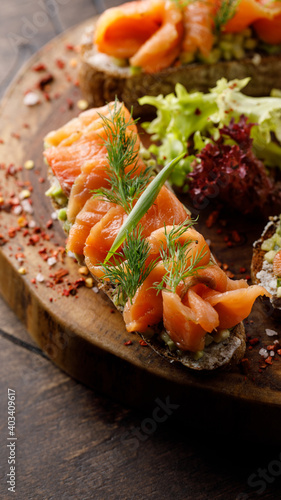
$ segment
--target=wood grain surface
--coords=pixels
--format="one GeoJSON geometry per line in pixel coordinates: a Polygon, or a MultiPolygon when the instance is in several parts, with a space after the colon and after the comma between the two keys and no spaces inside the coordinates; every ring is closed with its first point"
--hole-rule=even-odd
{"type": "MultiPolygon", "coordinates": [[[[272,464],[280,459],[279,438],[279,373],[278,364],[260,375],[257,370],[257,354],[255,350],[250,376],[241,375],[239,370],[220,379],[217,397],[212,394],[214,378],[201,380],[192,376],[193,386],[183,397],[183,391],[176,388],[186,383],[186,371],[172,366],[163,392],[163,363],[151,352],[138,346],[136,340],[130,348],[122,347],[122,365],[118,364],[110,350],[121,349],[124,332],[119,314],[110,315],[110,320],[120,333],[115,345],[108,345],[107,374],[99,372],[99,362],[104,366],[105,358],[97,356],[97,352],[92,353],[93,369],[93,384],[100,390],[109,391],[108,385],[112,382],[111,393],[120,400],[129,400],[137,405],[150,403],[139,413],[98,394],[97,389],[90,390],[75,382],[55,367],[32,340],[7,306],[0,301],[1,383],[1,461],[3,473],[0,486],[1,498],[9,498],[6,482],[7,464],[7,387],[16,389],[17,459],[17,477],[16,498],[90,498],[190,498],[194,499],[223,498],[237,499],[255,498],[261,485],[256,482],[261,469],[269,470],[267,478],[262,480],[265,488],[261,498],[279,498],[280,476],[272,464]],[[196,408],[204,399],[205,421],[212,424],[190,433],[190,425],[178,424],[175,416],[189,412],[196,415],[196,408]],[[161,411],[162,421],[157,420],[158,410],[168,398],[175,407],[161,411]],[[257,407],[248,403],[249,399],[257,401],[257,393],[264,404],[257,407]],[[237,426],[227,426],[234,412],[237,420],[237,426]],[[223,427],[228,431],[227,437],[219,438],[223,427]],[[248,431],[237,437],[237,429],[244,428],[248,431]],[[232,394],[230,389],[233,377],[237,382],[232,394]],[[121,379],[122,385],[113,380],[112,375],[121,379]],[[254,443],[246,440],[254,435],[254,443]],[[151,374],[157,372],[151,384],[151,374]],[[214,410],[214,406],[221,411],[219,415],[214,410]],[[265,449],[261,441],[269,443],[265,449]],[[202,392],[202,383],[208,389],[202,392]],[[124,382],[124,369],[128,378],[124,382]],[[243,394],[248,404],[243,404],[243,394]],[[252,484],[247,484],[252,475],[252,484]]],[[[18,240],[10,241],[11,249],[2,246],[1,261],[1,289],[6,298],[36,336],[37,332],[45,328],[47,319],[43,313],[50,295],[45,288],[33,290],[29,279],[38,273],[38,261],[33,261],[32,247],[27,249],[28,274],[18,282],[13,244],[23,248],[25,242],[18,240]],[[29,312],[34,306],[32,300],[36,301],[37,317],[35,323],[29,312]],[[12,289],[17,286],[17,296],[12,289]]],[[[16,116],[30,123],[33,140],[31,146],[28,135],[13,139],[13,159],[5,158],[5,162],[12,161],[17,165],[25,158],[34,160],[39,169],[43,168],[39,147],[43,134],[58,124],[49,102],[40,107],[40,132],[35,134],[38,116],[34,122],[29,111],[25,118],[19,112],[22,97],[17,96],[4,120],[0,135],[10,139],[3,146],[11,143],[10,133],[18,131],[16,116]]],[[[58,31],[58,19],[62,29],[99,12],[106,2],[83,2],[71,2],[71,8],[59,9],[59,17],[32,39],[37,48],[58,31]]],[[[85,309],[90,311],[91,291],[81,287],[78,300],[73,297],[63,297],[52,305],[55,313],[62,307],[72,325],[78,303],[85,300],[85,309]]],[[[15,3],[6,1],[11,32],[21,33],[21,14],[14,15],[15,3]]],[[[66,99],[71,97],[76,102],[79,97],[78,91],[68,81],[56,106],[67,108],[66,99]]],[[[49,352],[51,358],[65,351],[66,338],[58,336],[49,352]]],[[[48,202],[41,196],[41,205],[35,213],[42,225],[47,221],[48,202]]],[[[32,19],[39,3],[30,1],[23,4],[22,16],[32,19]]],[[[269,322],[259,307],[254,313],[255,325],[262,327],[269,322]]],[[[110,306],[98,295],[93,298],[97,300],[101,318],[110,306]]],[[[76,264],[69,260],[66,264],[72,279],[79,277],[76,264]]],[[[75,108],[60,114],[61,124],[79,111],[75,108]]],[[[55,243],[63,244],[64,237],[56,226],[54,239],[55,243]]],[[[20,77],[23,83],[28,78],[38,79],[38,75],[28,72],[20,77]]],[[[32,175],[37,186],[39,174],[24,171],[25,179],[32,175]]],[[[229,255],[221,243],[220,258],[226,261],[229,255]]],[[[60,74],[52,59],[47,62],[52,70],[60,74]]],[[[67,345],[73,341],[73,330],[68,330],[67,345]]],[[[95,316],[86,318],[88,330],[95,316]]],[[[3,50],[3,61],[8,61],[7,51],[3,50]]],[[[80,375],[82,359],[75,368],[80,375]]],[[[260,224],[247,237],[251,240],[260,224]]],[[[232,268],[237,272],[237,264],[233,261],[232,268]]],[[[58,85],[64,85],[63,80],[58,78],[58,85]]],[[[242,257],[245,250],[238,248],[242,257]]],[[[89,384],[89,370],[86,375],[89,384]]]]}

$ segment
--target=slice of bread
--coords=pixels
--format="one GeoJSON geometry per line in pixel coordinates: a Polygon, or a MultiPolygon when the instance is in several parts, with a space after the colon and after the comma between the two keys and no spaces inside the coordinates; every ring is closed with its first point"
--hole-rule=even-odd
{"type": "Polygon", "coordinates": [[[93,44],[93,29],[86,33],[80,48],[79,83],[82,93],[90,106],[98,107],[115,99],[116,95],[121,102],[123,101],[129,110],[134,105],[134,116],[139,117],[150,116],[156,112],[152,106],[142,106],[138,105],[138,99],[146,94],[156,96],[160,94],[166,95],[174,91],[175,84],[179,82],[190,91],[195,90],[206,92],[216,85],[217,80],[224,77],[228,80],[250,77],[250,82],[245,90],[246,95],[261,96],[269,95],[274,87],[280,88],[281,74],[281,55],[257,55],[253,57],[230,61],[220,61],[214,64],[192,63],[186,65],[171,67],[154,74],[143,73],[133,74],[129,67],[118,67],[109,56],[97,52],[93,44]]]}
{"type": "MultiPolygon", "coordinates": [[[[274,282],[275,279],[272,268],[268,265],[263,277],[263,275],[259,274],[263,269],[265,259],[264,258],[266,251],[261,248],[263,242],[274,235],[276,231],[277,226],[280,220],[278,216],[269,217],[269,221],[265,227],[263,232],[260,238],[254,243],[253,248],[253,253],[251,265],[251,274],[252,280],[254,284],[260,284],[264,286],[271,294],[272,292],[272,297],[269,299],[273,309],[272,313],[277,317],[281,317],[281,298],[276,296],[276,291],[274,291],[274,288],[270,287],[270,282],[271,278],[274,282]]],[[[268,301],[268,299],[264,296],[261,300],[268,301]]]]}

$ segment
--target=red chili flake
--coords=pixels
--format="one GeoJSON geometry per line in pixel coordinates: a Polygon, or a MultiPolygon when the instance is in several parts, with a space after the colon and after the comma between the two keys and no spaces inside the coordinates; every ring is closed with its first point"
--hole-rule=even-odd
{"type": "Polygon", "coordinates": [[[11,135],[11,137],[18,139],[20,139],[21,136],[19,136],[21,135],[15,132],[12,132],[11,135]]]}
{"type": "Polygon", "coordinates": [[[45,71],[47,69],[45,64],[40,62],[36,64],[32,67],[32,69],[33,71],[38,72],[45,71]]]}
{"type": "Polygon", "coordinates": [[[23,123],[23,128],[25,128],[29,129],[30,127],[31,126],[27,123],[23,123]]]}
{"type": "Polygon", "coordinates": [[[0,144],[3,144],[4,142],[4,140],[2,139],[0,139],[0,144]]]}
{"type": "Polygon", "coordinates": [[[251,276],[249,275],[247,275],[245,276],[246,280],[250,280],[251,278],[251,276]]]}
{"type": "Polygon", "coordinates": [[[49,299],[50,302],[53,302],[53,298],[51,296],[49,299]]]}
{"type": "Polygon", "coordinates": [[[242,373],[247,374],[248,370],[249,372],[250,364],[248,358],[243,358],[241,361],[240,365],[242,369],[242,373]]]}
{"type": "Polygon", "coordinates": [[[52,228],[53,224],[53,220],[51,219],[49,219],[46,224],[46,228],[48,229],[52,228]]]}
{"type": "Polygon", "coordinates": [[[44,183],[45,181],[46,180],[42,177],[39,177],[38,179],[39,183],[44,183]]]}
{"type": "Polygon", "coordinates": [[[234,245],[232,241],[228,241],[227,243],[227,247],[233,247],[233,245],[234,245]]]}
{"type": "Polygon", "coordinates": [[[77,287],[78,288],[84,285],[85,285],[85,280],[82,278],[80,278],[76,280],[74,284],[76,288],[77,287]]]}
{"type": "Polygon", "coordinates": [[[70,98],[67,99],[68,108],[69,110],[73,109],[74,103],[72,99],[70,98]]]}
{"type": "Polygon", "coordinates": [[[51,101],[51,98],[48,92],[44,91],[43,93],[44,97],[47,102],[51,101]]]}
{"type": "Polygon", "coordinates": [[[222,267],[224,271],[228,270],[229,267],[228,264],[224,263],[223,262],[222,267]]]}
{"type": "Polygon", "coordinates": [[[237,243],[241,241],[241,238],[237,230],[233,230],[232,233],[232,238],[236,243],[237,241],[237,243]]]}
{"type": "Polygon", "coordinates": [[[50,274],[51,279],[52,278],[54,278],[55,283],[57,284],[61,282],[63,277],[69,274],[69,272],[65,269],[62,268],[55,272],[56,273],[50,274]]]}
{"type": "Polygon", "coordinates": [[[270,356],[265,359],[265,363],[269,365],[272,365],[272,357],[270,356]]]}
{"type": "Polygon", "coordinates": [[[36,246],[36,242],[37,244],[40,238],[39,236],[35,234],[36,235],[31,236],[29,239],[29,244],[34,246],[35,244],[36,246]]]}
{"type": "Polygon", "coordinates": [[[71,83],[72,81],[72,80],[71,76],[67,74],[66,76],[66,80],[71,83]]]}
{"type": "Polygon", "coordinates": [[[253,348],[254,347],[250,345],[248,348],[248,350],[252,350],[253,348]]]}
{"type": "Polygon", "coordinates": [[[44,90],[46,85],[53,82],[54,78],[52,74],[50,73],[49,73],[38,81],[37,86],[42,90],[44,90]]]}
{"type": "Polygon", "coordinates": [[[0,246],[2,246],[6,244],[7,242],[7,241],[1,233],[0,236],[0,246]]]}
{"type": "Polygon", "coordinates": [[[111,309],[110,312],[111,314],[115,314],[115,310],[113,309],[111,309]]]}
{"type": "Polygon", "coordinates": [[[79,87],[80,85],[79,81],[77,80],[74,82],[74,86],[79,87]]]}
{"type": "Polygon", "coordinates": [[[10,227],[8,230],[8,234],[10,238],[14,238],[16,235],[16,233],[17,229],[13,227],[10,227]]]}
{"type": "Polygon", "coordinates": [[[63,60],[59,59],[58,59],[55,61],[58,68],[60,69],[64,69],[65,65],[65,62],[63,60]]]}
{"type": "Polygon", "coordinates": [[[277,352],[278,355],[281,356],[281,349],[278,349],[277,352]]]}
{"type": "Polygon", "coordinates": [[[266,349],[269,351],[273,351],[272,350],[274,351],[276,348],[276,346],[274,345],[269,345],[269,347],[268,345],[266,349]]]}
{"type": "Polygon", "coordinates": [[[240,267],[239,271],[240,271],[241,274],[244,274],[246,272],[246,268],[244,267],[240,267]]]}
{"type": "Polygon", "coordinates": [[[229,241],[229,237],[228,236],[224,236],[224,241],[227,242],[229,241]]]}
{"type": "Polygon", "coordinates": [[[250,345],[253,346],[257,345],[259,343],[259,339],[257,338],[252,338],[254,339],[250,339],[249,342],[250,345]]]}
{"type": "Polygon", "coordinates": [[[198,116],[199,115],[201,115],[201,110],[198,108],[197,107],[194,113],[194,114],[198,116]]]}
{"type": "Polygon", "coordinates": [[[32,284],[36,284],[36,280],[37,279],[33,278],[30,280],[32,284]]]}
{"type": "Polygon", "coordinates": [[[214,210],[209,216],[206,221],[206,225],[209,229],[210,228],[214,225],[218,218],[220,211],[218,210],[214,210]]]}
{"type": "Polygon", "coordinates": [[[143,340],[141,340],[140,339],[139,344],[144,347],[149,345],[143,340]]]}
{"type": "Polygon", "coordinates": [[[125,344],[123,345],[127,346],[132,345],[132,341],[130,340],[123,343],[125,344]]]}
{"type": "Polygon", "coordinates": [[[73,51],[74,50],[74,46],[72,44],[68,43],[66,43],[65,48],[70,51],[73,51]]]}

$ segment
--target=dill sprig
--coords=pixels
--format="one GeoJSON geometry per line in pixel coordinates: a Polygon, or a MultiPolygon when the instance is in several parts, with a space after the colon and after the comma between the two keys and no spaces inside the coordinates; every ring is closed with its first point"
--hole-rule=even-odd
{"type": "Polygon", "coordinates": [[[165,226],[166,245],[161,247],[160,254],[166,272],[165,273],[160,283],[154,286],[159,291],[165,289],[168,291],[175,293],[179,284],[189,277],[197,274],[198,270],[203,269],[207,266],[199,266],[200,262],[207,252],[204,245],[200,251],[193,252],[189,245],[195,240],[187,239],[182,244],[179,240],[181,236],[185,233],[188,228],[192,226],[195,221],[191,220],[187,220],[176,226],[174,225],[171,231],[168,233],[165,226]],[[187,260],[191,261],[187,267],[187,260]]]}
{"type": "Polygon", "coordinates": [[[108,164],[106,169],[110,186],[110,189],[102,188],[95,191],[93,195],[102,197],[113,203],[121,205],[124,209],[127,214],[132,210],[134,201],[139,197],[146,187],[150,180],[152,175],[152,167],[147,167],[136,174],[138,167],[139,152],[136,146],[137,136],[132,131],[128,131],[128,127],[135,123],[131,116],[127,122],[118,100],[116,99],[112,110],[110,110],[110,117],[100,116],[103,121],[103,123],[107,138],[105,144],[107,150],[108,164]],[[130,165],[130,168],[126,171],[130,165]]]}
{"type": "Polygon", "coordinates": [[[123,246],[123,253],[113,253],[114,266],[107,262],[102,264],[105,274],[103,278],[104,280],[108,280],[116,286],[117,302],[120,304],[124,305],[128,299],[132,300],[137,290],[156,265],[157,259],[152,261],[148,265],[146,262],[149,255],[150,247],[149,242],[143,237],[141,225],[128,234],[123,246]]]}
{"type": "Polygon", "coordinates": [[[240,0],[222,0],[222,1],[214,19],[215,29],[217,33],[219,33],[224,25],[231,19],[232,19],[234,15],[236,12],[237,7],[240,0]]]}

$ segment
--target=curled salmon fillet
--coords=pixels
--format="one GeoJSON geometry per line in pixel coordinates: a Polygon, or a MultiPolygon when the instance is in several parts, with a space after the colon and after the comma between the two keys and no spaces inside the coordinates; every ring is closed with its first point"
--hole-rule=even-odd
{"type": "Polygon", "coordinates": [[[99,51],[118,58],[125,58],[129,59],[131,65],[141,67],[145,72],[152,73],[157,72],[171,65],[179,54],[181,48],[181,44],[183,33],[183,26],[182,11],[174,2],[167,0],[145,0],[126,3],[118,7],[109,9],[102,14],[97,24],[94,39],[96,46],[99,51]]]}
{"type": "Polygon", "coordinates": [[[267,43],[272,44],[281,44],[281,13],[271,20],[267,19],[261,19],[257,21],[253,24],[254,29],[261,40],[267,43]]]}
{"type": "Polygon", "coordinates": [[[252,24],[259,19],[268,20],[268,27],[270,30],[270,26],[273,19],[281,13],[281,6],[280,1],[256,0],[240,0],[237,5],[236,12],[232,18],[228,21],[224,28],[224,32],[230,32],[235,33],[239,32],[243,30],[252,24]]]}

